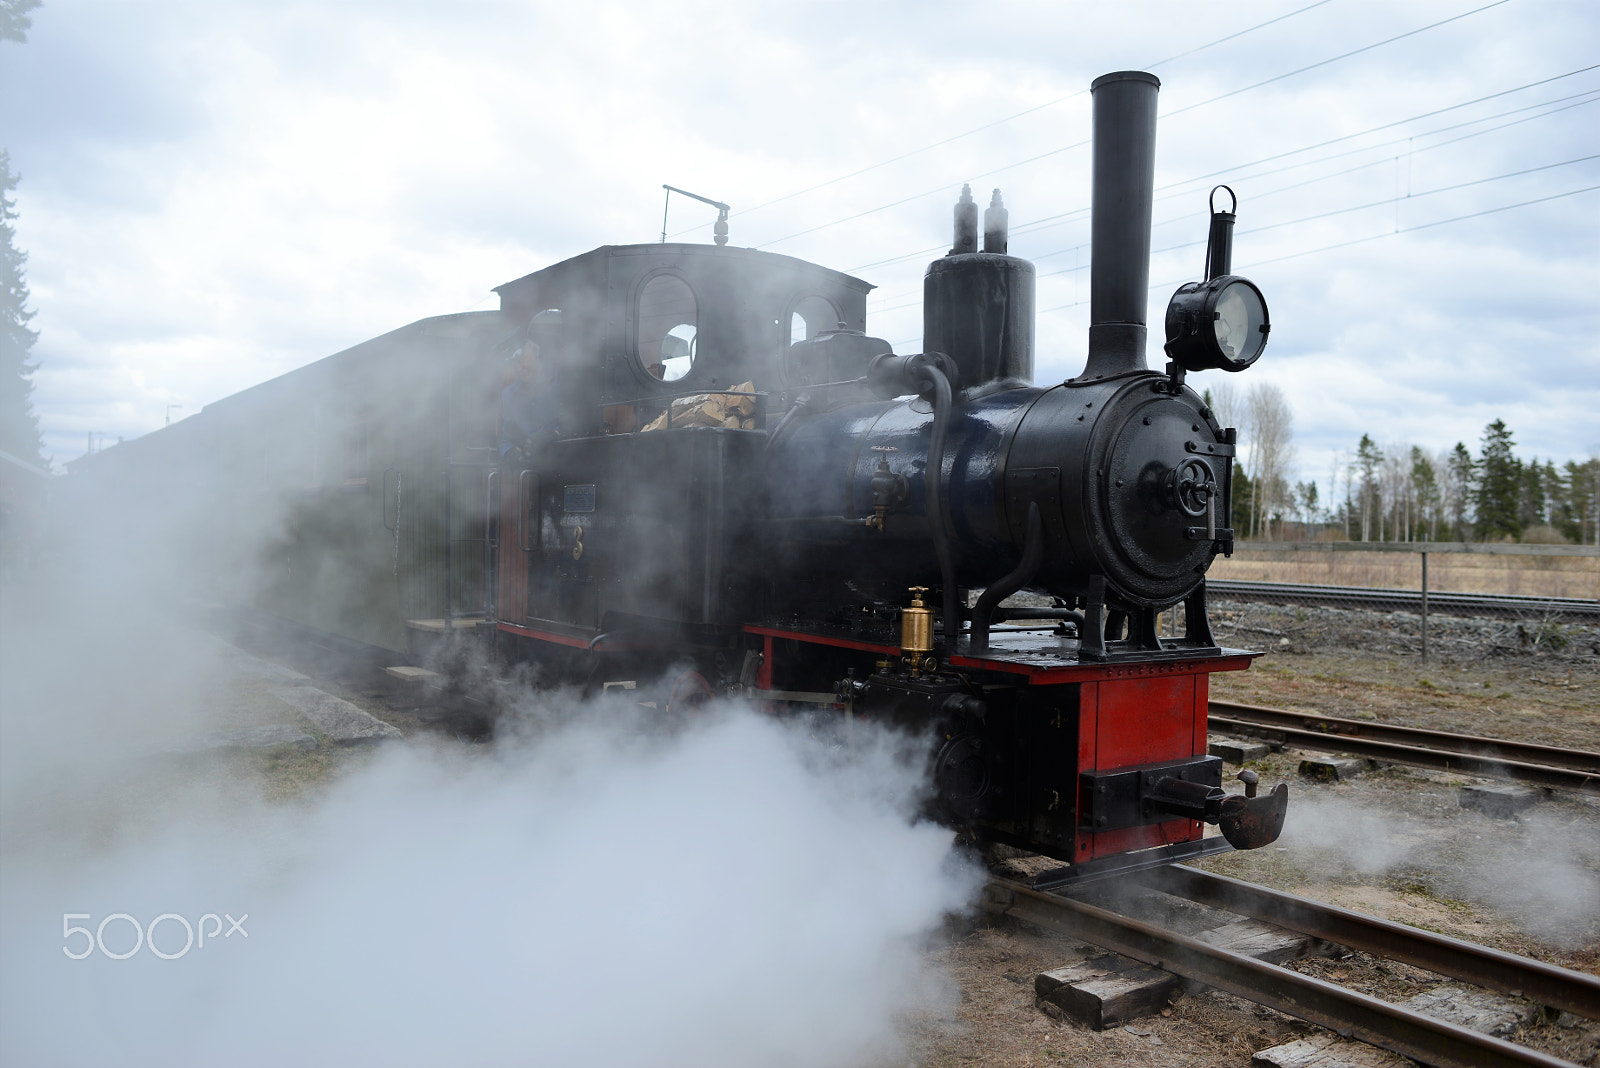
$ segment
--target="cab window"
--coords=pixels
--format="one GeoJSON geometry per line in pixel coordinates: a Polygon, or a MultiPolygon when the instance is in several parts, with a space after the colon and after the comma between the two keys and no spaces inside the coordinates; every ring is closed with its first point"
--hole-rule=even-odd
{"type": "Polygon", "coordinates": [[[692,290],[680,277],[662,273],[650,279],[640,292],[638,307],[638,358],[645,371],[655,378],[669,382],[681,380],[692,368],[697,352],[697,303],[692,290]]]}
{"type": "Polygon", "coordinates": [[[841,321],[837,307],[823,297],[812,295],[803,298],[796,303],[790,315],[787,343],[791,344],[814,338],[820,331],[836,329],[841,321]]]}

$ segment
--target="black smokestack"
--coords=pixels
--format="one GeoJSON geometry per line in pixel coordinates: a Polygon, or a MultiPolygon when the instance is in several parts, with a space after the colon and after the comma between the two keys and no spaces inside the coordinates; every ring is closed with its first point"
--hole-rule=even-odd
{"type": "Polygon", "coordinates": [[[1128,71],[1107,74],[1093,81],[1093,172],[1091,272],[1091,319],[1087,364],[1080,379],[1093,379],[1146,368],[1145,354],[1157,94],[1160,80],[1147,72],[1128,71]]]}

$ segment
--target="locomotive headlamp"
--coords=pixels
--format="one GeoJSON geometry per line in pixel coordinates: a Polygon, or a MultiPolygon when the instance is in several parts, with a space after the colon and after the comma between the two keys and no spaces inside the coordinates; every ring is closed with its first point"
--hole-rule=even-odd
{"type": "Polygon", "coordinates": [[[1213,204],[1207,252],[1207,281],[1182,285],[1170,300],[1166,315],[1166,353],[1185,370],[1198,371],[1214,368],[1237,372],[1253,364],[1264,349],[1271,326],[1266,303],[1259,289],[1250,281],[1230,274],[1232,233],[1236,214],[1214,210],[1214,195],[1218,188],[1233,192],[1224,185],[1212,190],[1213,204]]]}
{"type": "Polygon", "coordinates": [[[1266,343],[1270,326],[1266,304],[1258,288],[1247,280],[1236,276],[1225,275],[1202,283],[1190,283],[1180,287],[1171,300],[1166,315],[1167,342],[1164,351],[1189,372],[1217,368],[1240,372],[1258,359],[1266,343]]]}

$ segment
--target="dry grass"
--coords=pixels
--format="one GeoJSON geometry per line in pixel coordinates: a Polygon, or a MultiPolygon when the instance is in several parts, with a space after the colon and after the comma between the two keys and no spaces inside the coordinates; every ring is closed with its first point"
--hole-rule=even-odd
{"type": "MultiPolygon", "coordinates": [[[[1581,557],[1498,556],[1465,553],[1429,553],[1429,590],[1470,593],[1600,599],[1600,559],[1581,557]]],[[[1231,559],[1217,558],[1207,577],[1222,580],[1259,581],[1407,589],[1421,588],[1421,554],[1401,552],[1284,552],[1252,550],[1242,546],[1231,559]]]]}

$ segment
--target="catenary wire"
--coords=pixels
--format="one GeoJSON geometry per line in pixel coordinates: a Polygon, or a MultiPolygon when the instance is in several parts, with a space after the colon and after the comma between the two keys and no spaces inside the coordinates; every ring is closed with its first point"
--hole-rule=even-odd
{"type": "Polygon", "coordinates": [[[1493,2],[1410,31],[1350,51],[1228,92],[1217,96],[1164,113],[1160,118],[1168,118],[1254,90],[1265,86],[1372,50],[1397,41],[1408,38],[1511,2],[1511,0],[1493,0],[1493,2]]]}
{"type": "MultiPolygon", "coordinates": [[[[1308,152],[1467,107],[1599,69],[1600,64],[1594,64],[1423,113],[1392,121],[1360,131],[1280,153],[1254,161],[1187,178],[1158,188],[1156,192],[1167,192],[1169,196],[1156,198],[1163,201],[1175,195],[1174,190],[1221,176],[1234,175],[1243,170],[1308,152]]],[[[1570,95],[1427,132],[1310,161],[1256,173],[1250,178],[1257,178],[1382,147],[1463,127],[1593,94],[1600,90],[1588,90],[1582,93],[1570,95]]],[[[1013,236],[1036,232],[1047,224],[1085,213],[1089,209],[1080,207],[1060,214],[1018,224],[1010,229],[1013,236]]],[[[849,273],[887,265],[935,252],[941,245],[849,268],[849,273]]],[[[1469,137],[1492,132],[1518,123],[1508,123],[1493,129],[1465,135],[1469,137]]],[[[1547,112],[1516,121],[1530,121],[1556,112],[1547,112]]],[[[1442,146],[1434,144],[1418,151],[1426,150],[1442,146]]],[[[1458,138],[1442,144],[1454,143],[1465,138],[1458,138]]],[[[1594,101],[1586,100],[1579,103],[1589,103],[1594,101]]],[[[1308,181],[1323,180],[1317,177],[1308,181]]]]}
{"type": "MultiPolygon", "coordinates": [[[[1390,205],[1401,201],[1448,191],[1471,185],[1513,177],[1532,172],[1589,160],[1598,157],[1588,156],[1563,162],[1544,165],[1489,178],[1479,179],[1451,186],[1393,197],[1383,200],[1361,205],[1336,209],[1316,215],[1297,220],[1292,220],[1264,225],[1240,232],[1240,235],[1255,233],[1299,222],[1306,222],[1367,208],[1390,205]]],[[[1277,189],[1255,194],[1252,199],[1257,201],[1273,194],[1325,180],[1368,167],[1387,164],[1393,161],[1389,158],[1385,158],[1328,175],[1320,176],[1277,189]]],[[[1591,98],[1555,110],[1515,121],[1522,122],[1552,114],[1586,104],[1600,102],[1600,97],[1592,96],[1600,90],[1594,90],[1574,96],[1587,96],[1591,98]]],[[[1480,131],[1447,141],[1417,149],[1418,153],[1434,149],[1482,134],[1494,132],[1517,123],[1508,123],[1484,131],[1480,131]]],[[[1031,256],[1031,261],[1036,263],[1042,260],[1070,252],[1082,250],[1088,245],[1083,242],[1074,245],[1031,256]]],[[[1073,267],[1040,273],[1039,278],[1057,277],[1063,275],[1076,273],[1085,269],[1087,265],[1081,263],[1073,267]]],[[[1202,243],[1198,241],[1191,241],[1158,249],[1152,250],[1152,255],[1189,248],[1202,243]]],[[[898,304],[887,307],[882,307],[873,309],[875,313],[882,314],[915,305],[916,301],[908,304],[898,304]]],[[[898,299],[917,291],[913,288],[897,291],[882,298],[886,301],[898,299]]],[[[1415,135],[1421,137],[1459,128],[1464,125],[1471,125],[1472,122],[1444,128],[1424,134],[1415,135]]],[[[1184,216],[1179,216],[1155,224],[1155,228],[1183,221],[1184,216]]],[[[1079,208],[1064,215],[1084,214],[1088,213],[1089,208],[1079,208]]],[[[1554,101],[1544,102],[1548,104],[1573,99],[1573,97],[1567,97],[1554,101]]],[[[1278,171],[1271,171],[1254,177],[1261,177],[1278,171]]],[[[1484,121],[1501,116],[1492,116],[1482,120],[1473,121],[1484,121]]],[[[1174,194],[1159,199],[1170,199],[1174,194]]],[[[1380,148],[1386,146],[1378,145],[1371,148],[1380,148]]],[[[1502,114],[1515,114],[1515,111],[1502,114]]],[[[882,261],[886,263],[897,261],[882,261]]],[[[1524,108],[1515,110],[1528,110],[1524,108]]],[[[1018,231],[1013,230],[1013,235],[1018,231]]],[[[1336,157],[1324,157],[1327,159],[1336,157]]],[[[1401,139],[1402,142],[1408,139],[1401,139]]]]}
{"type": "MultiPolygon", "coordinates": [[[[839,183],[1015,120],[1083,95],[1088,91],[1080,90],[1031,107],[857,170],[733,213],[731,218],[736,218],[839,183]]],[[[1146,65],[1145,69],[1151,69],[1177,61],[1322,6],[1332,0],[1317,0],[1315,2],[1178,54],[1146,65]]],[[[677,237],[701,228],[696,226],[679,231],[669,236],[677,237]]]]}
{"type": "MultiPolygon", "coordinates": [[[[1481,210],[1463,215],[1410,226],[1270,258],[1251,261],[1247,266],[1253,269],[1257,267],[1391,237],[1464,221],[1599,190],[1600,185],[1592,185],[1546,196],[1481,210]]],[[[1039,310],[1038,314],[1046,314],[1088,304],[1087,300],[1081,299],[1039,310]]],[[[1182,284],[1185,278],[1154,283],[1146,288],[1151,292],[1182,284]]],[[[916,306],[917,301],[893,308],[876,310],[880,315],[888,312],[916,306]]],[[[1053,272],[1053,274],[1070,273],[1066,272],[1053,272]]]]}
{"type": "MultiPolygon", "coordinates": [[[[1251,261],[1247,266],[1253,268],[1386,238],[1464,221],[1599,190],[1600,185],[1591,185],[1547,196],[1482,210],[1455,217],[1423,223],[1266,259],[1251,261]]],[[[1080,300],[1041,310],[1040,315],[1086,304],[1087,300],[1080,300]]],[[[1148,287],[1149,292],[1181,284],[1184,279],[1155,283],[1148,287]]]]}
{"type": "MultiPolygon", "coordinates": [[[[1475,137],[1493,133],[1511,126],[1556,114],[1572,108],[1600,102],[1600,88],[1555,99],[1466,122],[1444,127],[1392,141],[1364,147],[1302,163],[1288,165],[1248,176],[1253,180],[1301,167],[1329,161],[1351,155],[1371,151],[1428,137],[1514,114],[1520,112],[1575,100],[1564,107],[1557,108],[1483,130],[1477,131],[1430,145],[1422,146],[1413,150],[1415,154],[1431,151],[1475,137]]],[[[1392,159],[1387,157],[1335,172],[1310,178],[1271,190],[1257,192],[1252,195],[1252,200],[1257,201],[1276,194],[1334,178],[1375,166],[1391,163],[1392,159]]],[[[1073,216],[1085,216],[1089,211],[1089,207],[1079,207],[1067,212],[1022,224],[1011,229],[1012,237],[1033,233],[1037,233],[1072,220],[1073,216]],[[1039,225],[1047,223],[1051,225],[1039,225]]],[[[943,245],[849,269],[850,273],[879,266],[884,266],[938,251],[943,245]]],[[[1083,242],[1077,244],[1034,255],[1028,258],[1036,262],[1086,247],[1083,242]]],[[[1161,188],[1178,191],[1156,198],[1157,202],[1172,199],[1183,194],[1179,188],[1196,180],[1186,179],[1161,188]]],[[[1154,224],[1154,229],[1184,221],[1189,216],[1175,216],[1154,224]]],[[[1048,277],[1083,269],[1081,267],[1039,275],[1041,277],[1048,277]]],[[[879,298],[892,300],[912,291],[906,290],[879,298]]],[[[1276,158],[1281,158],[1306,150],[1295,150],[1295,152],[1282,154],[1276,158]]],[[[1365,132],[1391,127],[1397,124],[1391,123],[1365,132]]],[[[1438,110],[1419,117],[1440,114],[1438,110]]],[[[1396,197],[1380,203],[1393,203],[1396,197]]],[[[1173,248],[1189,247],[1187,245],[1170,247],[1173,248]]],[[[876,309],[881,312],[895,309],[876,309]]],[[[1231,173],[1231,171],[1223,171],[1216,174],[1231,173]]],[[[1326,142],[1312,148],[1322,147],[1326,142]]],[[[1156,251],[1169,251],[1169,248],[1156,251]]],[[[1479,98],[1478,102],[1488,98],[1479,98]]],[[[1342,211],[1356,209],[1338,209],[1342,211]]],[[[1541,81],[1532,85],[1545,83],[1541,81]]],[[[1454,110],[1451,108],[1439,110],[1454,110]]],[[[1501,93],[1493,96],[1505,95],[1501,93]]],[[[1413,194],[1417,196],[1426,194],[1413,194]]]]}
{"type": "MultiPolygon", "coordinates": [[[[1165,118],[1203,106],[1337,62],[1399,40],[1407,38],[1510,2],[1512,0],[1496,0],[1489,4],[1330,58],[1159,116],[1165,118]]],[[[763,249],[812,233],[859,219],[949,189],[955,183],[945,182],[932,189],[784,236],[752,247],[763,249]]],[[[966,180],[968,183],[1041,160],[1092,143],[1083,140],[977,174],[966,180]]]]}

